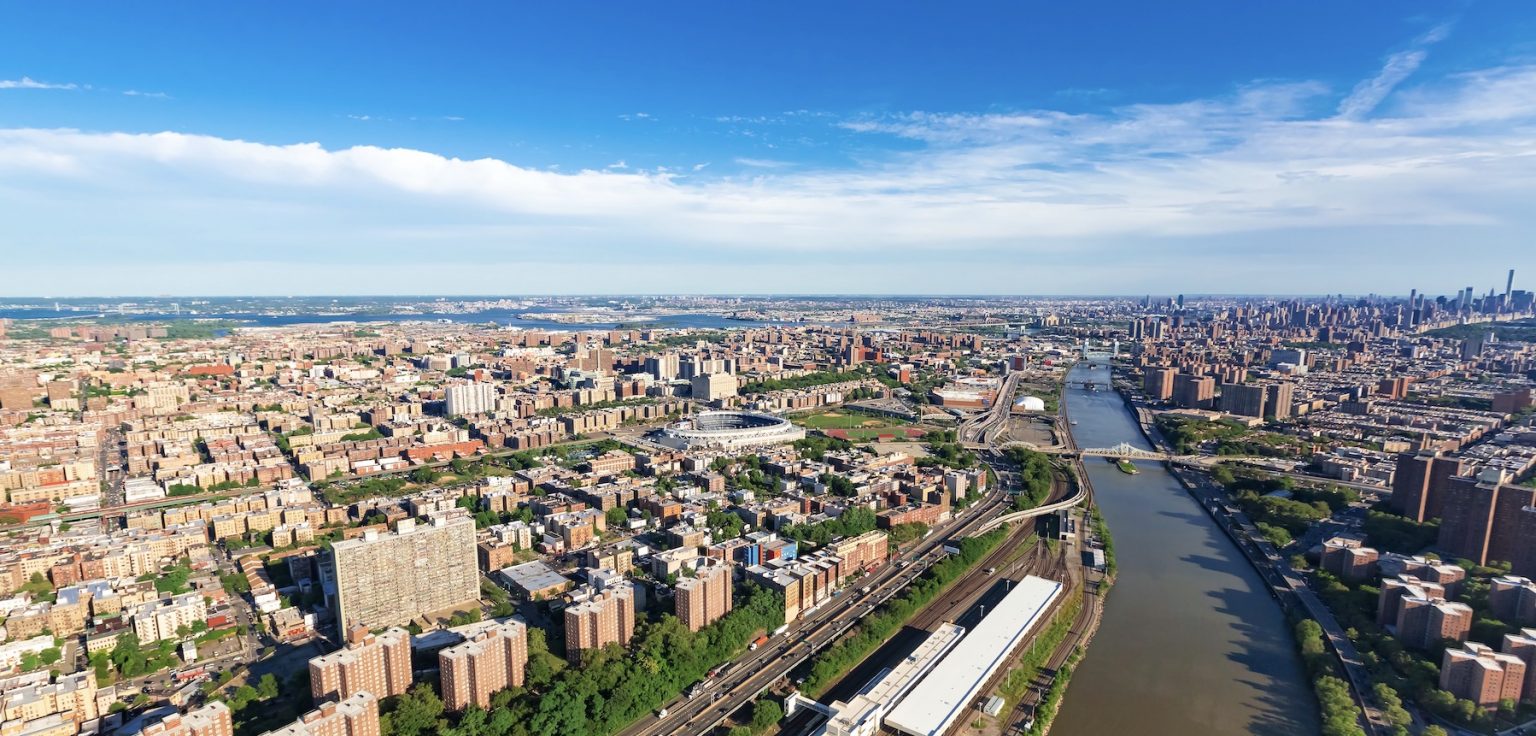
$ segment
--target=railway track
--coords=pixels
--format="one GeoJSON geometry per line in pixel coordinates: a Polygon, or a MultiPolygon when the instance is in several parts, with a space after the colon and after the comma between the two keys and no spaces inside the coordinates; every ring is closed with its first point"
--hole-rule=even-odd
{"type": "Polygon", "coordinates": [[[747,705],[762,692],[785,681],[789,673],[820,651],[834,643],[856,625],[861,617],[898,594],[942,557],[940,547],[945,541],[969,535],[982,526],[1006,499],[1005,494],[994,493],[989,495],[962,520],[950,528],[939,530],[913,550],[905,568],[890,563],[868,582],[869,592],[863,595],[846,593],[825,604],[809,619],[804,619],[777,643],[771,643],[734,661],[725,680],[695,698],[678,697],[666,705],[667,715],[656,719],[644,719],[622,732],[620,736],[658,736],[676,734],[705,734],[724,722],[730,714],[747,705]]]}
{"type": "Polygon", "coordinates": [[[1013,577],[1019,570],[1034,571],[1039,562],[1043,551],[1043,545],[1036,543],[1024,556],[1010,564],[1008,560],[1018,544],[1028,537],[1030,531],[1023,526],[1012,528],[1007,538],[953,587],[913,618],[907,625],[926,630],[932,630],[942,623],[954,620],[971,609],[975,602],[1002,577],[1013,577]],[[984,571],[996,568],[996,573],[988,573],[984,571]]]}

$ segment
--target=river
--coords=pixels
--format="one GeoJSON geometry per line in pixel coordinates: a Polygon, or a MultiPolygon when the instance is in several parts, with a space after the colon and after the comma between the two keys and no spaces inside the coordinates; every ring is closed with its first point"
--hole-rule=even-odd
{"type": "MultiPolygon", "coordinates": [[[[1051,736],[1192,736],[1198,734],[1260,734],[1266,736],[1303,736],[1319,733],[1317,708],[1281,611],[1241,553],[1159,462],[1138,462],[1139,474],[1129,476],[1101,458],[1084,461],[1117,548],[1118,578],[1108,597],[1101,626],[1071,682],[1051,736]]],[[[1150,449],[1130,411],[1115,391],[1070,389],[1066,403],[1079,447],[1108,447],[1123,442],[1150,449]]],[[[1072,370],[1072,380],[1108,384],[1110,372],[1102,366],[1082,364],[1072,370]]]]}
{"type": "Polygon", "coordinates": [[[777,324],[792,326],[805,323],[773,323],[764,321],[727,319],[724,315],[699,312],[653,315],[638,313],[628,320],[621,314],[612,315],[616,321],[570,323],[541,318],[537,315],[563,311],[553,308],[529,307],[521,309],[489,309],[469,313],[393,312],[367,312],[345,313],[308,312],[281,313],[231,312],[178,313],[153,311],[124,314],[96,311],[76,311],[39,308],[0,308],[0,319],[29,320],[53,319],[86,321],[100,319],[110,322],[161,322],[192,319],[225,320],[253,327],[271,327],[344,323],[447,322],[482,324],[494,323],[527,329],[571,332],[611,330],[623,325],[639,329],[655,328],[738,329],[777,324]]]}

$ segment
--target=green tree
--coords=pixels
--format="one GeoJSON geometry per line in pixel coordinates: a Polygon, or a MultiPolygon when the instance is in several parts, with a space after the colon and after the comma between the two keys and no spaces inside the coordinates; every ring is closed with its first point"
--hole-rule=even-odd
{"type": "Polygon", "coordinates": [[[265,700],[269,700],[277,697],[279,693],[279,685],[276,676],[271,673],[267,673],[260,678],[257,689],[260,699],[265,700]]]}
{"type": "Polygon", "coordinates": [[[443,703],[431,686],[423,683],[418,684],[409,691],[398,698],[394,709],[389,715],[389,732],[395,736],[421,736],[438,733],[438,720],[444,711],[443,703]]]}
{"type": "Polygon", "coordinates": [[[565,660],[551,653],[548,646],[546,631],[541,628],[529,627],[527,639],[528,660],[527,665],[527,682],[532,687],[544,689],[565,667],[565,660]]]}
{"type": "Polygon", "coordinates": [[[234,690],[230,697],[228,705],[232,711],[241,711],[251,703],[259,699],[259,692],[253,687],[248,684],[240,686],[234,690]]]}
{"type": "Polygon", "coordinates": [[[778,723],[784,716],[783,708],[775,701],[764,697],[755,703],[751,720],[751,726],[754,731],[761,732],[778,723]]]}

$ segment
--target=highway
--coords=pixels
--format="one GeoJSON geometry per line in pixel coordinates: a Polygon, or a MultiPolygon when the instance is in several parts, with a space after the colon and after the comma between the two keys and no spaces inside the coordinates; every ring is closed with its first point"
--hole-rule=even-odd
{"type": "Polygon", "coordinates": [[[991,447],[993,437],[999,429],[1005,429],[1013,406],[1013,397],[1023,373],[1011,373],[1004,378],[1003,384],[991,406],[981,413],[968,419],[958,427],[957,438],[961,445],[969,449],[983,449],[991,447]]]}
{"type": "MultiPolygon", "coordinates": [[[[645,718],[621,732],[619,736],[669,736],[673,734],[704,734],[720,724],[730,714],[750,704],[761,693],[855,626],[861,617],[899,593],[943,556],[942,544],[951,538],[972,535],[1008,498],[995,489],[979,503],[951,522],[937,528],[905,557],[907,564],[891,563],[860,582],[870,590],[862,596],[852,589],[844,590],[807,617],[793,624],[785,634],[734,661],[724,678],[693,698],[682,696],[667,704],[665,718],[645,718]]],[[[1009,549],[1009,545],[1000,545],[999,550],[1009,549]]]]}
{"type": "MultiPolygon", "coordinates": [[[[1000,518],[1018,522],[1082,503],[1092,493],[1086,483],[1079,483],[1071,496],[1046,505],[1000,517],[995,514],[1011,497],[996,488],[962,516],[935,530],[909,554],[906,568],[891,563],[862,582],[870,588],[865,596],[848,589],[807,618],[795,623],[785,635],[735,661],[722,682],[717,682],[695,698],[680,697],[666,705],[666,718],[645,719],[622,732],[619,736],[654,736],[707,733],[732,713],[750,704],[757,696],[856,625],[860,617],[896,595],[942,557],[941,544],[948,539],[984,533],[998,526],[1000,518]]],[[[984,571],[997,567],[1003,576],[1018,577],[1061,562],[1048,560],[1037,548],[1020,559],[1009,563],[1019,544],[1033,529],[1021,523],[1010,536],[940,598],[919,613],[908,625],[928,629],[966,613],[998,580],[984,571]]],[[[988,457],[988,463],[1001,461],[988,457]]]]}

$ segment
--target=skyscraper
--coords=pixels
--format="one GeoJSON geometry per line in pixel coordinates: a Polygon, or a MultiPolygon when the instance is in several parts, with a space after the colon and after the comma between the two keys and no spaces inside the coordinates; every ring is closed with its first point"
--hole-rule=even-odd
{"type": "Polygon", "coordinates": [[[399,625],[428,613],[445,611],[478,601],[479,589],[474,522],[467,517],[418,525],[414,519],[401,520],[393,533],[366,532],[363,537],[335,543],[332,549],[336,577],[338,624],[344,631],[360,625],[370,628],[399,625]]]}

